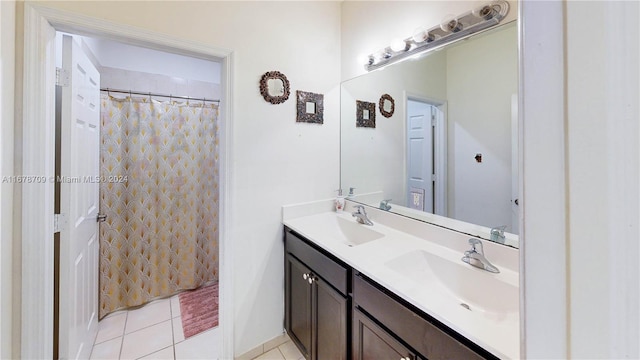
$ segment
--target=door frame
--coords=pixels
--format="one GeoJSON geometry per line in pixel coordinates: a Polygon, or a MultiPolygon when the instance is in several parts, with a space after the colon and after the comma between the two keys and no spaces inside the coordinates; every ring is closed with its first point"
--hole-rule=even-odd
{"type": "MultiPolygon", "coordinates": [[[[234,52],[230,49],[219,48],[142,29],[30,3],[24,3],[24,44],[22,102],[22,173],[41,176],[53,181],[54,174],[55,134],[55,50],[53,36],[57,30],[82,35],[97,36],[126,43],[189,56],[218,61],[222,64],[222,93],[220,109],[221,126],[220,189],[220,242],[219,251],[220,307],[219,326],[221,334],[221,358],[233,358],[233,313],[232,243],[228,241],[231,222],[230,200],[232,180],[231,163],[233,87],[234,52]]],[[[51,358],[53,351],[53,283],[54,181],[22,186],[21,226],[22,237],[21,292],[21,334],[20,353],[22,358],[51,358]],[[37,221],[42,225],[34,226],[33,221],[37,221]]]]}
{"type": "MultiPolygon", "coordinates": [[[[436,177],[434,184],[434,199],[433,213],[437,215],[448,216],[447,179],[448,166],[447,165],[447,138],[448,130],[447,101],[436,99],[405,91],[403,95],[404,112],[403,116],[404,136],[403,134],[404,148],[404,155],[406,160],[408,144],[406,143],[407,133],[408,101],[415,101],[428,104],[438,109],[439,113],[433,132],[433,138],[434,140],[433,147],[435,163],[434,162],[433,167],[436,177]]],[[[408,174],[407,161],[404,161],[404,174],[408,174]]],[[[405,181],[403,186],[408,186],[405,181]]],[[[404,194],[409,190],[405,189],[404,194]]]]}

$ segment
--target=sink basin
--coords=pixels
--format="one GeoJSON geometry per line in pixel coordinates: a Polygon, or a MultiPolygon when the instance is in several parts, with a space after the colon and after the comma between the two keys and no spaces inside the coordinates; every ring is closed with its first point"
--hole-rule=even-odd
{"type": "Polygon", "coordinates": [[[375,240],[382,238],[385,235],[369,228],[365,225],[340,217],[336,217],[337,231],[338,240],[339,240],[349,246],[356,246],[375,240]]]}
{"type": "Polygon", "coordinates": [[[316,238],[328,243],[338,243],[342,246],[354,247],[379,239],[386,235],[373,229],[369,226],[357,223],[355,219],[347,215],[338,215],[334,213],[324,213],[321,214],[294,219],[288,222],[298,228],[304,229],[304,235],[310,238],[316,238]]]}
{"type": "Polygon", "coordinates": [[[471,311],[481,311],[489,313],[501,314],[519,311],[519,291],[518,287],[504,281],[501,277],[506,275],[495,274],[473,267],[463,262],[458,258],[445,258],[424,250],[415,250],[393,259],[386,263],[389,268],[405,276],[420,285],[425,286],[438,283],[444,288],[448,295],[453,297],[452,301],[471,311]]]}

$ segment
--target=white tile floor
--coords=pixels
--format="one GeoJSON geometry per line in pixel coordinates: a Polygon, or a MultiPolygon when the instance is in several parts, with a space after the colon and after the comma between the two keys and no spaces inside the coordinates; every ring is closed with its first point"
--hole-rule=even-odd
{"type": "Polygon", "coordinates": [[[216,359],[220,356],[218,347],[220,334],[217,327],[185,340],[182,327],[178,294],[171,298],[154,301],[138,309],[121,311],[111,314],[99,322],[99,329],[91,355],[91,359],[216,359]]]}

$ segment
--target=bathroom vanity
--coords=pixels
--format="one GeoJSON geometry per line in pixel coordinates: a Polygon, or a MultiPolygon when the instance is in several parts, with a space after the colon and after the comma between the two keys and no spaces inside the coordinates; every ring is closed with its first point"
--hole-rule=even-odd
{"type": "MultiPolygon", "coordinates": [[[[517,249],[485,242],[487,257],[501,270],[497,275],[471,266],[460,260],[468,246],[468,236],[368,207],[373,226],[358,224],[348,211],[340,215],[330,211],[284,211],[285,271],[285,329],[307,359],[448,359],[519,358],[519,338],[517,249]]],[[[348,202],[347,210],[352,211],[354,203],[348,202]]]]}

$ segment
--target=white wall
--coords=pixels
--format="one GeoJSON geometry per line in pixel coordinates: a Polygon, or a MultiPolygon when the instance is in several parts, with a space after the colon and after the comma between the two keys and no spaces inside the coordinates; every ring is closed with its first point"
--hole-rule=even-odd
{"type": "Polygon", "coordinates": [[[640,2],[600,2],[568,2],[566,6],[566,41],[565,46],[567,67],[566,106],[568,135],[566,139],[569,206],[568,232],[570,295],[569,304],[571,324],[569,341],[571,356],[577,358],[640,358],[640,268],[638,260],[640,236],[639,187],[640,133],[638,103],[640,98],[639,85],[639,47],[640,39],[638,19],[640,2]]]}
{"type": "Polygon", "coordinates": [[[91,50],[101,66],[139,72],[150,73],[191,80],[220,84],[220,64],[206,60],[130,45],[105,39],[86,37],[82,37],[86,44],[91,50]]]}
{"type": "Polygon", "coordinates": [[[512,175],[511,152],[511,95],[517,93],[518,81],[518,64],[517,27],[512,23],[501,29],[459,44],[447,49],[447,67],[448,135],[448,164],[449,170],[448,206],[449,217],[475,224],[480,224],[490,227],[508,225],[507,231],[512,232],[511,221],[511,181],[512,175]],[[474,158],[477,153],[482,154],[482,162],[478,163],[474,158]]]}
{"type": "MultiPolygon", "coordinates": [[[[136,91],[145,93],[150,92],[156,94],[191,97],[198,99],[221,99],[221,88],[220,84],[196,80],[182,78],[174,76],[121,69],[101,66],[99,68],[101,76],[101,88],[105,88],[136,91]]],[[[123,97],[128,95],[121,93],[111,93],[116,97],[123,97]]],[[[169,100],[169,98],[163,97],[153,97],[159,100],[169,100]]],[[[211,66],[218,63],[210,62],[211,66]]],[[[188,64],[184,64],[180,66],[188,66],[188,64]]],[[[125,53],[124,57],[129,56],[125,53]]]]}
{"type": "MultiPolygon", "coordinates": [[[[221,99],[220,73],[222,68],[219,62],[207,60],[124,44],[119,42],[57,31],[56,36],[56,67],[62,67],[62,35],[72,36],[92,61],[101,74],[101,82],[100,87],[113,89],[198,98],[215,99],[221,99]]],[[[126,94],[113,92],[112,96],[121,97],[127,96],[126,94]]],[[[168,100],[168,98],[158,97],[159,100],[168,100]]]]}
{"type": "MultiPolygon", "coordinates": [[[[14,137],[14,117],[15,37],[15,1],[1,1],[0,6],[0,94],[0,152],[0,177],[14,175],[13,167],[14,161],[13,157],[14,137]]],[[[13,236],[12,228],[13,224],[13,187],[10,182],[1,182],[0,187],[0,358],[6,359],[16,357],[12,355],[13,338],[12,334],[13,310],[12,278],[13,236]]]]}
{"type": "Polygon", "coordinates": [[[155,2],[151,8],[147,2],[42,2],[43,6],[53,7],[96,18],[137,27],[234,51],[233,93],[235,98],[233,116],[234,137],[229,149],[232,157],[231,214],[232,225],[229,234],[235,254],[234,261],[235,353],[239,354],[282,333],[283,329],[283,255],[281,213],[281,205],[330,197],[339,180],[339,81],[340,3],[333,2],[155,2]],[[325,94],[324,125],[295,123],[295,89],[325,94]],[[291,82],[292,95],[286,103],[277,106],[265,102],[260,95],[258,85],[261,74],[272,69],[285,73],[291,82]],[[139,16],[153,10],[153,16],[139,16]],[[255,31],[256,24],[261,24],[259,33],[255,31]]]}
{"type": "Polygon", "coordinates": [[[640,175],[639,87],[640,33],[637,20],[640,14],[639,2],[566,2],[560,1],[532,2],[522,4],[524,18],[522,31],[523,125],[524,209],[523,249],[521,258],[524,326],[523,337],[523,356],[529,358],[569,358],[640,359],[640,269],[638,264],[640,231],[640,175]]]}

